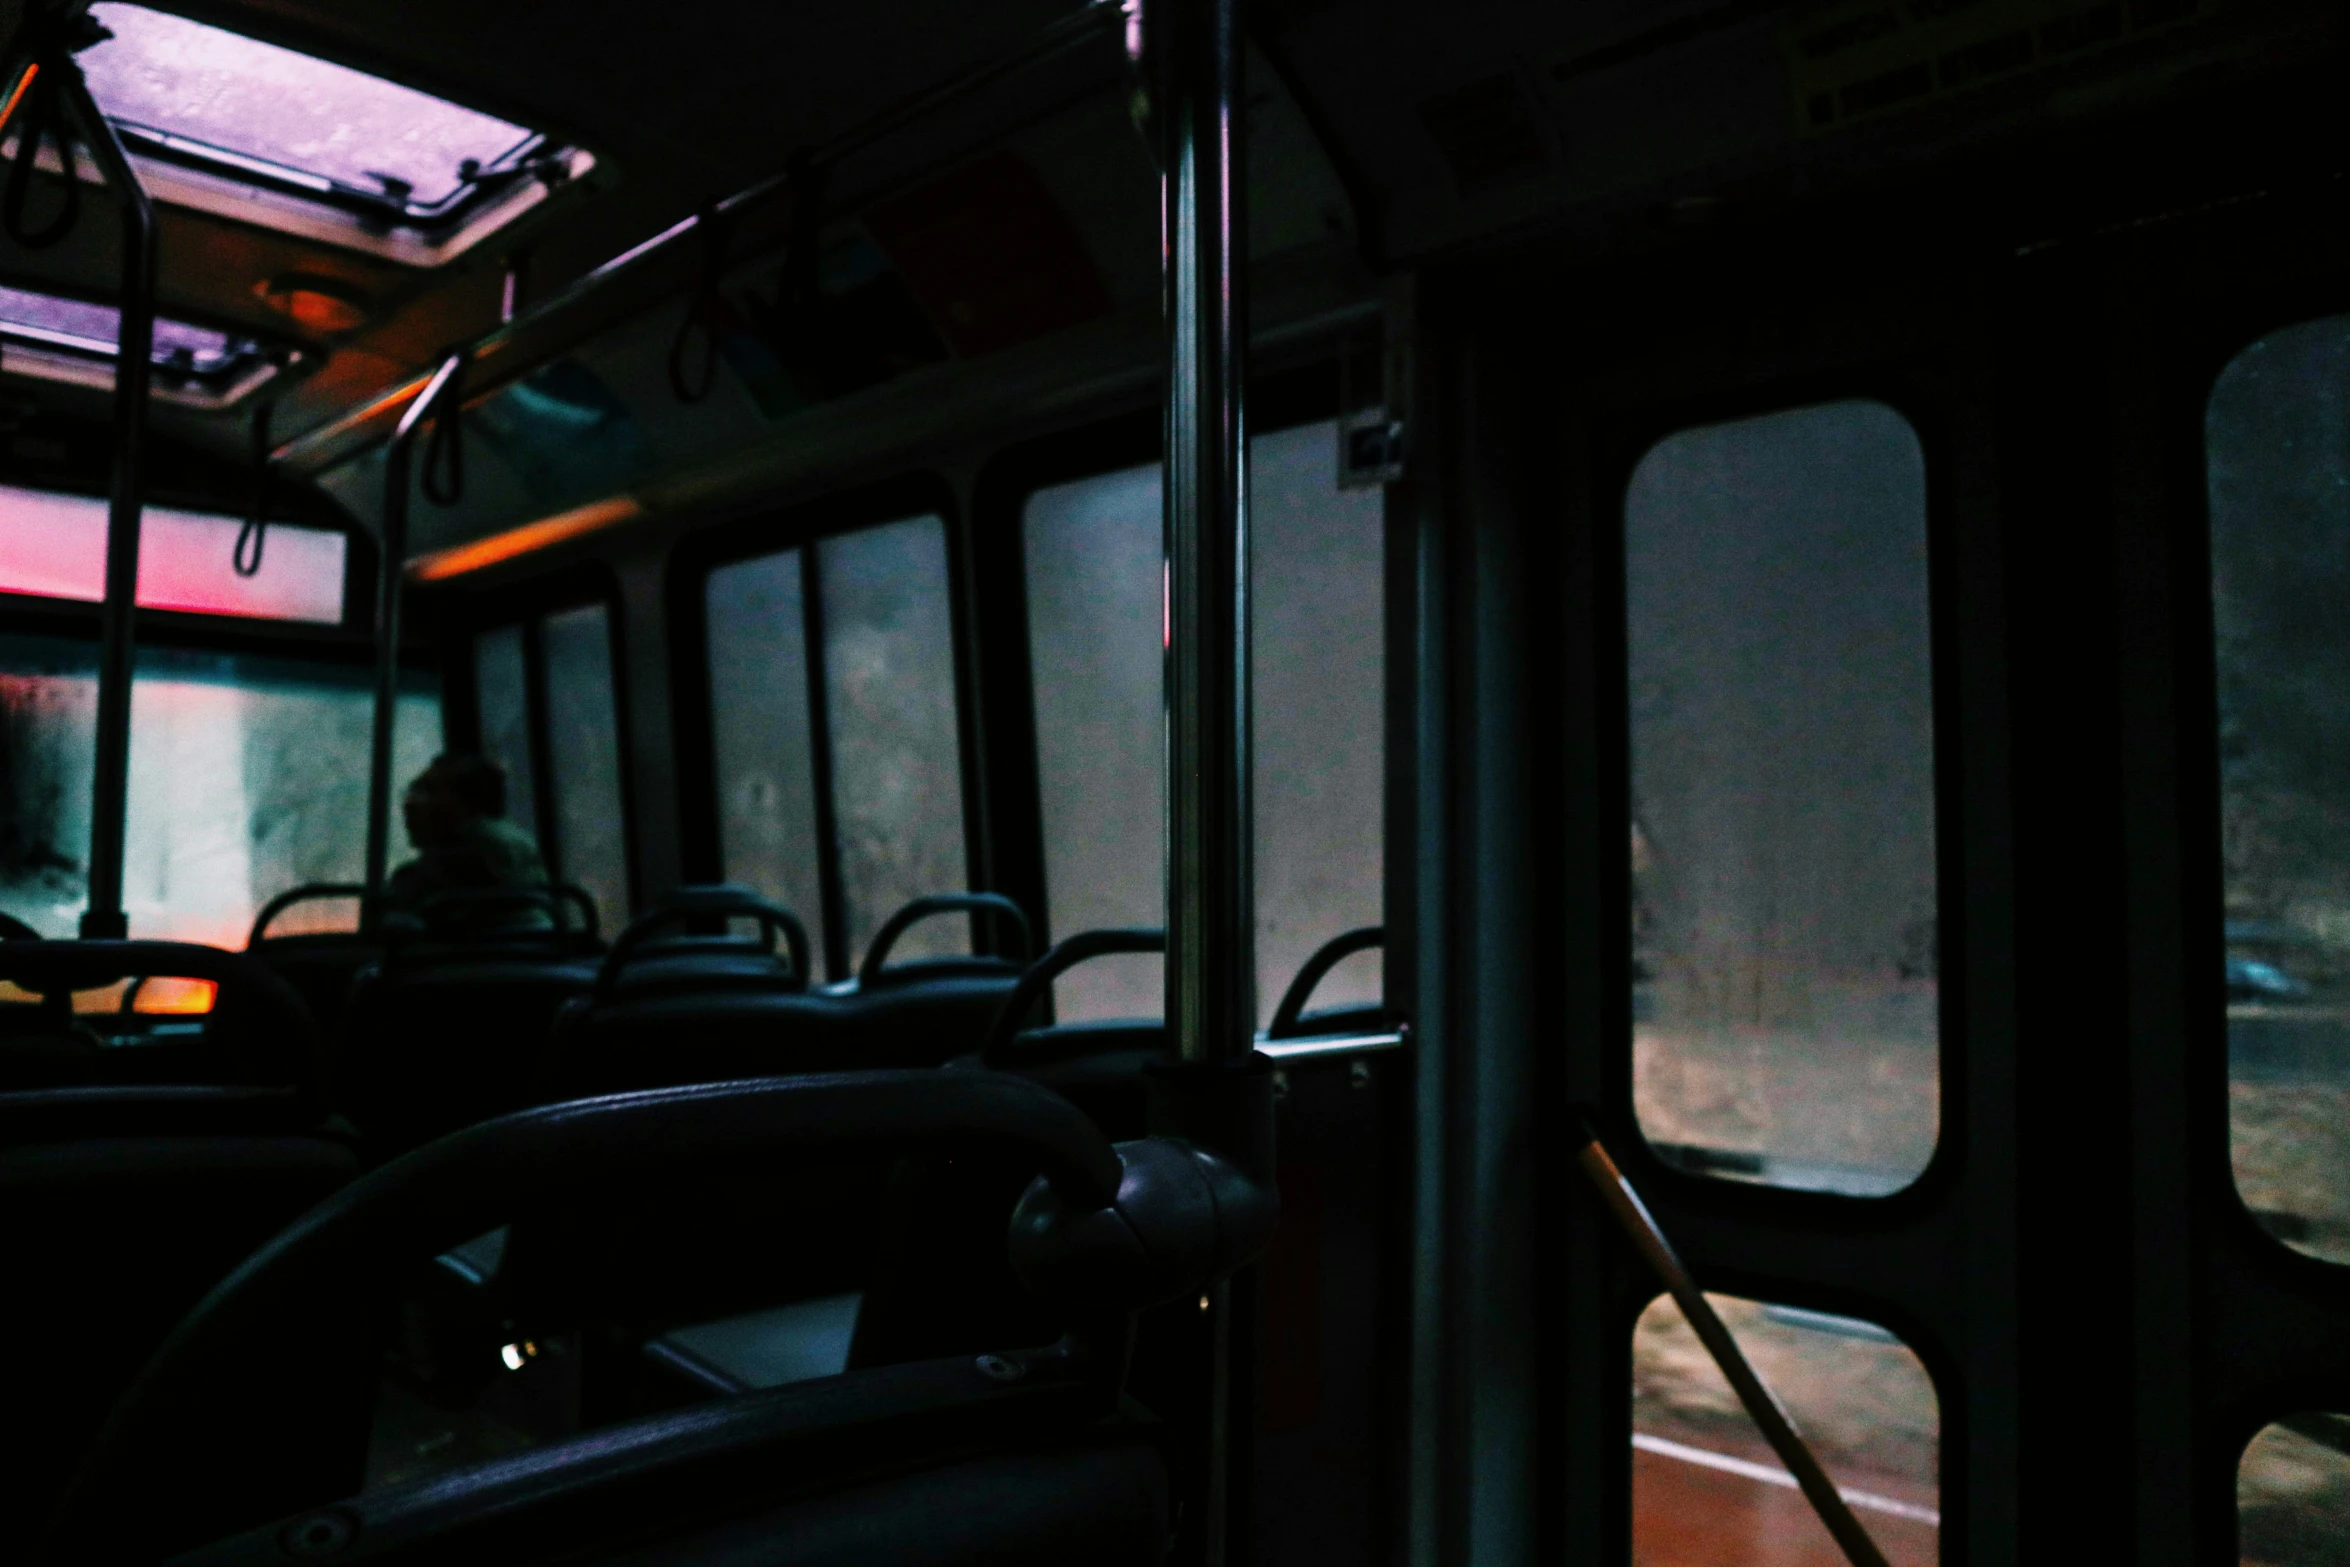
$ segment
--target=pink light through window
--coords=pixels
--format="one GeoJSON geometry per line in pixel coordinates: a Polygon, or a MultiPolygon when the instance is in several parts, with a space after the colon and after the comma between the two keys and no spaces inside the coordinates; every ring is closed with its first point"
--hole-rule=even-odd
{"type": "MultiPolygon", "coordinates": [[[[241,524],[231,518],[150,506],[143,513],[138,599],[142,607],[332,624],[342,620],[347,539],[339,532],[279,524],[269,526],[260,572],[249,579],[235,574],[231,557],[241,524]]],[[[107,504],[101,499],[0,486],[0,591],[95,602],[103,598],[107,504]]]]}

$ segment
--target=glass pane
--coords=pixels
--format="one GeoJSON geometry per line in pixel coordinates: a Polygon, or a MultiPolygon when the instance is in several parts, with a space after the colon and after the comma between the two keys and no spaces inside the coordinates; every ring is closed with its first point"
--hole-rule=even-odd
{"type": "MultiPolygon", "coordinates": [[[[824,631],[824,659],[836,818],[850,957],[860,959],[871,933],[905,902],[928,893],[963,890],[968,883],[945,533],[942,521],[933,515],[825,539],[818,545],[824,631]]],[[[915,926],[893,950],[905,959],[970,951],[968,922],[938,917],[915,926]]]]}
{"type": "MultiPolygon", "coordinates": [[[[16,288],[0,287],[0,330],[18,339],[110,357],[118,351],[120,312],[115,305],[75,300],[16,288]]],[[[251,341],[158,316],[154,323],[150,359],[159,364],[175,364],[199,374],[211,374],[256,351],[251,341]]]]}
{"type": "Polygon", "coordinates": [[[2237,1486],[2239,1554],[2243,1567],[2350,1567],[2350,1417],[2322,1412],[2294,1416],[2265,1428],[2248,1447],[2240,1463],[2237,1486]]]}
{"type": "Polygon", "coordinates": [[[2350,441],[2350,317],[2336,317],[2279,331],[2246,349],[2221,375],[2207,407],[2207,433],[2219,711],[2226,975],[2233,1155],[2237,1188],[2256,1219],[2286,1244],[2329,1261],[2350,1262],[2350,441]]]}
{"type": "Polygon", "coordinates": [[[547,709],[546,718],[556,817],[557,876],[584,888],[595,900],[604,929],[613,930],[626,921],[631,909],[612,650],[607,609],[598,603],[548,616],[541,627],[547,709]]]}
{"type": "Polygon", "coordinates": [[[307,176],[322,189],[330,183],[385,195],[413,212],[435,208],[466,189],[466,163],[493,168],[534,138],[520,127],[373,76],[178,16],[123,3],[99,3],[91,11],[115,36],[78,56],[94,97],[109,119],[307,176]]]}
{"type": "MultiPolygon", "coordinates": [[[[1346,929],[1379,924],[1383,917],[1384,736],[1384,491],[1374,488],[1340,491],[1336,483],[1337,426],[1318,424],[1254,438],[1249,453],[1254,685],[1254,854],[1259,1021],[1268,1023],[1286,987],[1313,951],[1346,929]]],[[[1310,1005],[1316,1008],[1380,1000],[1382,970],[1376,953],[1348,959],[1323,980],[1310,1005]]]]}
{"type": "Polygon", "coordinates": [[[800,916],[816,949],[811,958],[821,969],[825,965],[801,557],[796,549],[713,570],[706,583],[707,630],[722,861],[725,877],[751,886],[800,916]]]}
{"type": "Polygon", "coordinates": [[[1664,1156],[1689,1168],[1786,1185],[1873,1196],[1902,1187],[1930,1161],[1938,1128],[1936,860],[1924,469],[1917,437],[1898,413],[1878,403],[1843,402],[1684,431],[1655,445],[1635,469],[1625,504],[1631,747],[1635,1095],[1642,1127],[1664,1156]]]}
{"type": "Polygon", "coordinates": [[[523,630],[516,625],[482,633],[475,640],[476,697],[483,758],[498,764],[506,775],[508,817],[534,837],[540,836],[530,734],[523,630]]]}
{"type": "MultiPolygon", "coordinates": [[[[1259,1018],[1266,1021],[1303,960],[1332,935],[1383,918],[1383,502],[1379,490],[1337,490],[1335,425],[1326,422],[1261,436],[1251,442],[1256,874],[1259,1018]]],[[[1162,528],[1159,469],[1149,465],[1040,490],[1027,501],[1022,526],[1051,926],[1058,936],[1110,925],[1163,925],[1162,528]]],[[[1065,1019],[1158,1014],[1164,986],[1156,960],[1129,959],[1083,965],[1057,985],[1057,1015],[1065,1019]]],[[[1315,1007],[1373,1000],[1381,993],[1379,959],[1373,954],[1342,963],[1316,992],[1315,1007]]]]}
{"type": "MultiPolygon", "coordinates": [[[[1633,1562],[1639,1567],[1843,1567],[1845,1559],[1671,1298],[1663,1296],[1641,1314],[1633,1334],[1633,1562]]],[[[1939,1548],[1939,1413],[1934,1387],[1920,1360],[1892,1334],[1867,1321],[1707,1294],[1749,1360],[1793,1420],[1861,1523],[1894,1567],[1933,1567],[1939,1548]]]]}
{"type": "MultiPolygon", "coordinates": [[[[143,607],[336,624],[343,619],[347,538],[339,532],[275,524],[268,528],[260,568],[252,578],[238,576],[231,562],[242,523],[235,519],[150,506],[143,509],[137,599],[143,607]]],[[[96,602],[103,599],[108,505],[103,499],[0,485],[0,591],[96,602]]]]}
{"type": "MultiPolygon", "coordinates": [[[[241,947],[261,902],[298,884],[359,879],[363,865],[372,686],[367,669],[151,648],[141,649],[134,691],[124,898],[133,935],[241,947]]],[[[85,903],[96,700],[95,646],[55,638],[0,637],[0,907],[53,936],[73,935],[85,903]]],[[[411,677],[396,716],[396,776],[420,772],[441,746],[439,698],[429,678],[411,677]]],[[[348,910],[326,905],[311,914],[325,924],[347,919],[348,910]]],[[[299,912],[276,928],[290,932],[304,927],[299,912]]]]}
{"type": "MultiPolygon", "coordinates": [[[[1040,490],[1027,501],[1023,516],[1023,543],[1047,890],[1052,934],[1062,938],[1093,928],[1164,925],[1164,780],[1162,686],[1162,535],[1159,469],[1151,465],[1040,490]]],[[[1164,1006],[1162,968],[1156,958],[1125,958],[1081,964],[1055,984],[1056,1015],[1062,1020],[1159,1016],[1164,1006]]]]}

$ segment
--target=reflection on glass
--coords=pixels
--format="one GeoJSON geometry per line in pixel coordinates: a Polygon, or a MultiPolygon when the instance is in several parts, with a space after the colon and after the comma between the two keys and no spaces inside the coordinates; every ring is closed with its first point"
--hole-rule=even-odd
{"type": "MultiPolygon", "coordinates": [[[[824,632],[824,663],[837,833],[849,950],[860,958],[873,931],[913,897],[968,887],[946,537],[942,520],[932,515],[826,538],[817,546],[824,632]]],[[[968,921],[940,918],[920,922],[893,949],[893,959],[969,952],[968,921]]]]}
{"type": "Polygon", "coordinates": [[[2350,1417],[2325,1413],[2304,1413],[2268,1426],[2254,1438],[2240,1461],[2237,1483],[2239,1555],[2243,1567],[2350,1567],[2350,1417]]]}
{"type": "Polygon", "coordinates": [[[523,631],[518,625],[481,633],[475,641],[475,680],[482,755],[499,766],[507,777],[507,816],[535,838],[539,835],[534,771],[531,750],[523,631]]]}
{"type": "MultiPolygon", "coordinates": [[[[251,578],[237,575],[231,563],[242,524],[235,519],[150,506],[143,508],[137,598],[142,607],[335,624],[343,618],[347,540],[342,533],[278,524],[269,527],[260,568],[251,578]]],[[[95,602],[103,599],[108,504],[104,499],[0,485],[0,591],[95,602]]]]}
{"type": "MultiPolygon", "coordinates": [[[[242,947],[253,916],[267,899],[304,882],[358,880],[362,870],[372,706],[371,678],[364,670],[237,655],[195,653],[151,647],[140,648],[134,687],[124,895],[133,935],[242,947]]],[[[0,637],[0,907],[50,936],[72,936],[86,901],[90,771],[94,761],[96,678],[92,645],[44,638],[0,637]]],[[[402,779],[422,770],[441,746],[440,701],[431,681],[412,677],[396,711],[395,770],[402,779]]],[[[274,929],[282,933],[347,923],[348,910],[328,904],[292,913],[274,929]]]]}
{"type": "Polygon", "coordinates": [[[801,554],[794,549],[712,571],[705,589],[722,864],[727,878],[750,886],[802,917],[813,945],[812,962],[825,964],[812,751],[801,554]]]}
{"type": "MultiPolygon", "coordinates": [[[[1633,1561],[1636,1567],[1843,1567],[1845,1559],[1670,1297],[1661,1297],[1640,1316],[1633,1334],[1633,1561]]],[[[1892,1334],[1866,1321],[1708,1294],[1764,1383],[1776,1394],[1861,1523],[1895,1567],[1929,1567],[1939,1559],[1939,1401],[1921,1361],[1892,1334]]]]}
{"type": "Polygon", "coordinates": [[[2257,1220],[2283,1242],[2326,1260],[2350,1262],[2350,435],[2350,317],[2335,317],[2279,331],[2249,347],[2223,371],[2209,401],[2206,420],[2219,715],[2226,979],[2233,1155],[2237,1189],[2257,1220]]]}
{"type": "Polygon", "coordinates": [[[620,754],[608,612],[600,603],[549,615],[541,625],[549,746],[556,820],[557,875],[584,888],[595,900],[601,920],[608,930],[625,921],[630,908],[620,754]]]}
{"type": "Polygon", "coordinates": [[[1844,402],[1683,431],[1653,446],[1631,477],[1625,517],[1631,732],[1635,1097],[1642,1128],[1668,1159],[1703,1172],[1865,1196],[1886,1193],[1912,1180],[1930,1160],[1938,1128],[1938,1011],[1934,781],[1923,457],[1910,425],[1882,403],[1844,402]]]}
{"type": "MultiPolygon", "coordinates": [[[[1334,425],[1323,423],[1257,437],[1250,445],[1258,1003],[1264,1021],[1304,959],[1332,935],[1382,920],[1384,719],[1383,514],[1381,492],[1337,489],[1334,425]]],[[[1151,465],[1039,490],[1024,509],[1023,538],[1050,919],[1056,936],[1113,925],[1163,925],[1162,519],[1158,468],[1151,465]]],[[[1083,964],[1057,985],[1057,1015],[1065,1019],[1158,1014],[1164,985],[1156,959],[1083,964]]],[[[1315,1007],[1375,1000],[1381,992],[1377,955],[1348,959],[1318,990],[1315,1007]]]]}

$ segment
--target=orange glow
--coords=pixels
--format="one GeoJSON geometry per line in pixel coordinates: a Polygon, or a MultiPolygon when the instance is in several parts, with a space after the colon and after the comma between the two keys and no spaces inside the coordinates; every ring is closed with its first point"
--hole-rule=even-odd
{"type": "MultiPolygon", "coordinates": [[[[131,1003],[133,1012],[143,1015],[203,1015],[213,1011],[218,988],[214,981],[180,977],[150,977],[131,1003]]],[[[105,986],[73,992],[73,1011],[78,1015],[118,1014],[131,981],[127,979],[105,986]]],[[[38,1004],[43,997],[10,981],[0,980],[0,1004],[38,1004]]]]}
{"type": "Polygon", "coordinates": [[[217,992],[217,983],[208,980],[178,977],[149,978],[133,1002],[134,1010],[141,1014],[174,1015],[207,1015],[214,1008],[217,992]]]}
{"type": "Polygon", "coordinates": [[[408,564],[408,574],[414,581],[438,581],[488,568],[576,537],[631,521],[644,515],[644,506],[633,497],[622,495],[593,503],[476,541],[422,556],[408,564]]]}
{"type": "Polygon", "coordinates": [[[0,131],[4,131],[40,71],[39,64],[28,64],[4,106],[0,106],[0,131]]]}

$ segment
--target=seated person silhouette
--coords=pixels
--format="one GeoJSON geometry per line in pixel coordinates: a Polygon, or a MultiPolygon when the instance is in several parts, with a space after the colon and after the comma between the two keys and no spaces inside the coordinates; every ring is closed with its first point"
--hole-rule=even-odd
{"type": "MultiPolygon", "coordinates": [[[[477,756],[443,753],[410,784],[403,798],[404,825],[418,855],[392,872],[387,885],[387,907],[392,916],[415,916],[427,901],[444,893],[547,886],[550,879],[533,837],[506,816],[506,776],[496,764],[477,756]]],[[[546,929],[545,911],[533,909],[501,913],[471,927],[487,930],[546,929]]]]}

